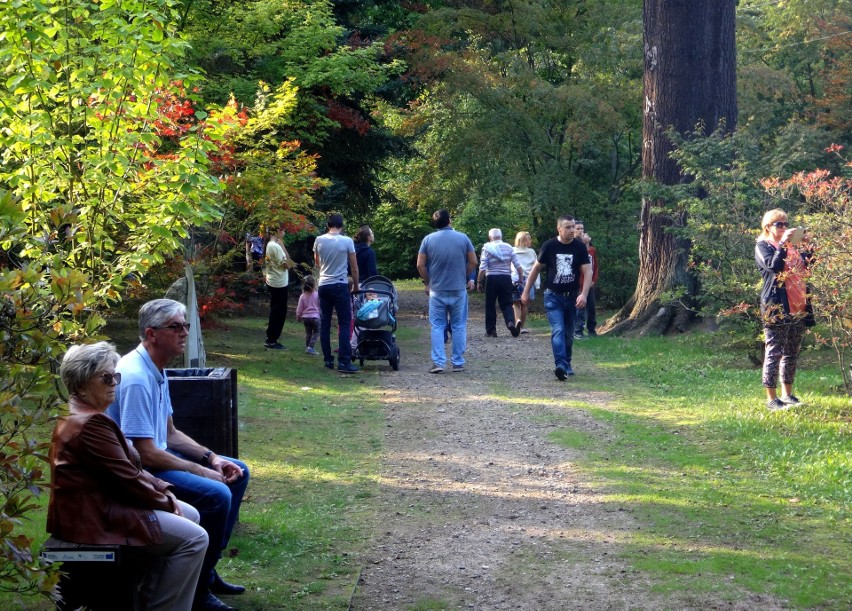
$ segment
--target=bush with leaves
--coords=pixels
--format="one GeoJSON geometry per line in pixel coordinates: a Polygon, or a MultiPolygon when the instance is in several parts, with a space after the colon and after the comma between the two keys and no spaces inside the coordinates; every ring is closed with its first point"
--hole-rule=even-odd
{"type": "MultiPolygon", "coordinates": [[[[815,244],[815,253],[810,265],[809,283],[810,295],[817,317],[823,324],[814,334],[818,343],[832,346],[836,354],[845,392],[852,396],[852,372],[850,368],[850,352],[852,348],[852,163],[846,160],[843,175],[833,177],[829,171],[821,169],[810,172],[800,172],[787,179],[770,178],[761,182],[770,195],[794,206],[801,206],[801,213],[796,224],[806,226],[815,244]]],[[[840,156],[843,146],[833,145],[826,150],[840,156]]]]}
{"type": "Polygon", "coordinates": [[[758,221],[766,207],[767,196],[759,184],[761,150],[747,126],[732,134],[726,134],[723,127],[704,138],[701,126],[687,138],[673,131],[667,133],[677,147],[672,155],[692,180],[684,184],[661,188],[665,197],[677,202],[686,211],[689,222],[680,232],[692,245],[690,269],[701,288],[690,304],[702,318],[717,321],[736,336],[745,337],[750,357],[754,361],[760,359],[760,344],[755,339],[760,332],[761,322],[749,305],[754,304],[759,278],[755,271],[754,250],[758,221]]]}
{"type": "Polygon", "coordinates": [[[193,90],[190,75],[176,82],[175,62],[186,46],[175,30],[180,3],[175,0],[76,0],[11,1],[0,4],[0,188],[4,189],[0,217],[0,474],[3,514],[0,518],[0,588],[21,592],[51,593],[56,574],[40,564],[31,541],[18,534],[18,526],[36,505],[31,501],[44,485],[45,441],[32,438],[32,427],[45,422],[60,407],[54,366],[68,345],[98,337],[104,313],[144,277],[150,267],[180,249],[191,227],[217,219],[221,183],[211,172],[211,157],[219,154],[219,142],[233,124],[229,110],[212,113],[177,106],[175,101],[193,90]]]}
{"type": "Polygon", "coordinates": [[[75,273],[51,275],[45,267],[13,265],[17,258],[15,246],[24,234],[25,213],[9,191],[0,191],[0,255],[4,261],[0,269],[0,371],[0,590],[26,594],[37,593],[55,597],[58,574],[56,568],[41,563],[33,539],[17,532],[28,513],[38,507],[37,500],[44,482],[48,443],[34,435],[45,425],[58,406],[53,369],[54,359],[65,350],[63,330],[80,322],[85,295],[82,285],[85,278],[75,273]]]}
{"type": "MultiPolygon", "coordinates": [[[[852,166],[840,156],[843,146],[833,144],[824,151],[834,157],[833,166],[841,168],[839,177],[824,169],[796,173],[788,178],[759,178],[766,169],[761,146],[747,127],[727,136],[718,131],[707,138],[694,136],[686,139],[670,133],[678,148],[673,155],[693,180],[687,184],[666,188],[664,195],[677,201],[687,209],[690,221],[683,234],[692,241],[692,268],[701,286],[697,299],[698,313],[706,317],[717,317],[722,324],[732,324],[741,337],[757,338],[762,327],[756,301],[759,284],[754,262],[754,243],[759,230],[757,226],[764,211],[776,207],[784,208],[796,224],[806,225],[814,237],[816,252],[810,264],[808,282],[819,325],[813,335],[817,343],[831,346],[836,352],[845,391],[852,392],[849,367],[849,354],[852,344],[852,207],[850,201],[852,166]]],[[[758,341],[748,339],[751,361],[758,362],[761,357],[758,341]]]]}

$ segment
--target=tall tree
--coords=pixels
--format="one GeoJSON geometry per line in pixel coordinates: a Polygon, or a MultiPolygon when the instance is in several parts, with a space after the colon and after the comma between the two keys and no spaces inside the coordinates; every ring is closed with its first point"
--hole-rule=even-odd
{"type": "MultiPolygon", "coordinates": [[[[643,178],[664,185],[671,185],[690,180],[670,155],[674,146],[666,133],[670,129],[686,135],[699,124],[712,131],[722,124],[728,130],[734,130],[737,121],[735,53],[735,0],[645,0],[643,8],[644,57],[643,138],[642,162],[643,178]]],[[[664,333],[672,327],[683,329],[692,315],[687,301],[697,288],[688,271],[690,243],[677,232],[687,221],[686,209],[678,203],[649,193],[642,201],[639,231],[639,276],[633,298],[606,324],[614,332],[664,333]]]]}
{"type": "Polygon", "coordinates": [[[276,129],[282,140],[300,143],[299,149],[314,157],[318,174],[329,181],[328,186],[316,195],[318,207],[342,209],[363,214],[379,201],[376,174],[383,160],[395,150],[398,141],[379,128],[370,115],[377,98],[392,97],[387,85],[404,66],[387,55],[380,38],[386,31],[380,20],[398,21],[404,12],[397,3],[372,0],[361,2],[318,0],[237,0],[226,2],[215,0],[186,1],[184,31],[192,45],[186,60],[204,69],[207,79],[200,93],[208,102],[223,103],[232,95],[241,103],[250,106],[257,98],[265,96],[263,82],[275,91],[288,82],[297,89],[296,105],[285,122],[279,122],[276,129]]]}
{"type": "MultiPolygon", "coordinates": [[[[529,229],[538,243],[552,236],[554,217],[564,213],[580,214],[593,230],[597,243],[619,267],[604,279],[610,299],[635,280],[636,244],[617,237],[634,226],[639,207],[622,196],[625,185],[634,180],[639,166],[640,94],[641,89],[640,48],[641,4],[636,0],[601,3],[523,0],[517,2],[448,0],[432,3],[414,28],[392,39],[409,66],[407,81],[421,86],[400,131],[413,139],[417,154],[409,161],[406,176],[408,186],[398,196],[417,209],[430,210],[442,205],[454,206],[455,222],[477,241],[487,239],[487,228],[499,222],[505,230],[529,229]]],[[[616,297],[621,305],[629,296],[629,290],[616,297]]]]}

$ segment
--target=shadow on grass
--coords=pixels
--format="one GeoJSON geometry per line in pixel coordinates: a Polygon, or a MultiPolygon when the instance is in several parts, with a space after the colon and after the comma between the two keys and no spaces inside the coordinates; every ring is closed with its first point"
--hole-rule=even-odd
{"type": "Polygon", "coordinates": [[[851,602],[848,513],[850,486],[850,463],[847,398],[836,395],[820,379],[830,376],[830,368],[800,373],[799,381],[809,399],[809,406],[777,415],[765,411],[760,398],[759,372],[738,368],[732,355],[716,353],[700,340],[627,340],[613,338],[593,343],[589,356],[597,365],[597,372],[618,371],[621,379],[611,390],[621,397],[606,407],[587,405],[585,411],[612,428],[606,436],[566,428],[552,434],[553,441],[584,452],[580,464],[602,483],[603,498],[628,509],[647,526],[642,536],[625,545],[624,554],[638,568],[667,576],[659,589],[710,588],[721,578],[755,591],[770,593],[799,607],[844,608],[851,602]]]}

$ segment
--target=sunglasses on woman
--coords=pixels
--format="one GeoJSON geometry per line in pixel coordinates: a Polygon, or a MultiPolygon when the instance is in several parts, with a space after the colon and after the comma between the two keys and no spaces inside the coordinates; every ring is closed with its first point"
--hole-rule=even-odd
{"type": "Polygon", "coordinates": [[[120,383],[122,378],[121,373],[115,372],[117,373],[103,373],[102,376],[103,382],[108,385],[116,385],[120,383]]]}
{"type": "Polygon", "coordinates": [[[770,224],[770,225],[775,227],[778,228],[785,228],[789,227],[789,222],[785,221],[777,221],[770,224]]]}

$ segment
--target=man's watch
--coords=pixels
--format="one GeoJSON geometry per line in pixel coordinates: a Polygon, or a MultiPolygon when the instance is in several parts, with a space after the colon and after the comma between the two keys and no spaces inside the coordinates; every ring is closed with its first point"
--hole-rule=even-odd
{"type": "Polygon", "coordinates": [[[208,466],[210,463],[210,457],[215,453],[211,450],[207,450],[203,455],[200,461],[201,465],[208,466]]]}

